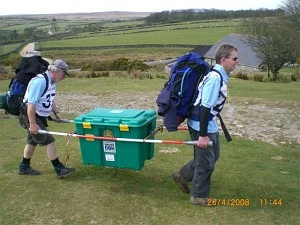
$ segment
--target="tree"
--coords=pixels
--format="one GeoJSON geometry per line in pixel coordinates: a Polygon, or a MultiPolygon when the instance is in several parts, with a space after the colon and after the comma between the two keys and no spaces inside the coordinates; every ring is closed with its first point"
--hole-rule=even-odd
{"type": "Polygon", "coordinates": [[[51,31],[56,32],[58,32],[60,30],[60,26],[58,24],[57,20],[54,18],[53,17],[51,24],[51,31]]]}
{"type": "MultiPolygon", "coordinates": [[[[247,20],[244,20],[240,29],[242,33],[247,34],[245,36],[248,43],[258,54],[258,58],[259,56],[265,64],[268,70],[268,77],[275,81],[277,79],[279,71],[287,62],[292,62],[296,60],[297,56],[299,56],[300,42],[299,38],[300,34],[299,24],[295,24],[295,18],[299,18],[300,12],[291,11],[292,13],[286,11],[282,11],[282,13],[276,17],[268,18],[259,18],[247,20]],[[272,74],[272,77],[270,77],[270,70],[272,74]]],[[[291,9],[285,5],[290,5],[292,2],[298,5],[297,7],[299,8],[300,0],[286,0],[283,10],[291,9]]]]}
{"type": "Polygon", "coordinates": [[[36,27],[27,27],[26,29],[25,27],[23,34],[25,39],[29,39],[27,40],[32,39],[30,40],[34,39],[34,38],[36,31],[36,27]]]}
{"type": "Polygon", "coordinates": [[[284,11],[288,21],[286,22],[289,22],[291,26],[293,26],[297,29],[299,30],[300,28],[300,1],[298,0],[287,0],[283,2],[283,6],[281,7],[284,11]]]}
{"type": "Polygon", "coordinates": [[[298,35],[296,41],[298,43],[296,47],[296,58],[298,59],[294,60],[298,63],[300,63],[300,1],[298,0],[287,0],[283,2],[282,10],[283,9],[285,13],[286,24],[292,29],[295,30],[296,34],[298,35]]]}

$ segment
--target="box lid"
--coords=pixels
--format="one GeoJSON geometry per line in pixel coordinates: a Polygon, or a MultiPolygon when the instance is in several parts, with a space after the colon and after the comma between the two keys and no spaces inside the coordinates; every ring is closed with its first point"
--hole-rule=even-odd
{"type": "Polygon", "coordinates": [[[120,124],[125,125],[127,125],[133,127],[138,127],[148,123],[154,119],[156,119],[157,114],[156,111],[152,110],[127,109],[107,108],[97,108],[85,114],[83,114],[75,118],[74,123],[81,124],[84,122],[92,123],[90,124],[95,125],[106,125],[119,126],[120,124]]]}

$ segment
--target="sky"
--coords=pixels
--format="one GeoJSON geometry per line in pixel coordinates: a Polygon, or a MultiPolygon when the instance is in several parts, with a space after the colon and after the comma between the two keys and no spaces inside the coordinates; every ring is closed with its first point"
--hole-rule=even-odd
{"type": "Polygon", "coordinates": [[[0,11],[0,15],[37,14],[75,13],[83,12],[85,13],[94,12],[117,11],[142,12],[159,12],[167,10],[169,11],[179,9],[199,9],[203,8],[208,9],[212,8],[228,10],[253,9],[265,8],[270,9],[275,9],[281,6],[283,0],[52,0],[48,2],[43,0],[5,0],[1,2],[0,11]]]}

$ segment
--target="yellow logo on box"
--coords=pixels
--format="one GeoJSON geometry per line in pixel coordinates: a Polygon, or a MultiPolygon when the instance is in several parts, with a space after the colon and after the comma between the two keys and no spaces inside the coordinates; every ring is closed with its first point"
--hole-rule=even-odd
{"type": "Polygon", "coordinates": [[[84,122],[82,123],[83,127],[83,128],[87,129],[91,129],[92,127],[90,122],[84,122]]]}
{"type": "Polygon", "coordinates": [[[104,133],[104,137],[114,137],[112,132],[109,130],[105,130],[104,133]]]}

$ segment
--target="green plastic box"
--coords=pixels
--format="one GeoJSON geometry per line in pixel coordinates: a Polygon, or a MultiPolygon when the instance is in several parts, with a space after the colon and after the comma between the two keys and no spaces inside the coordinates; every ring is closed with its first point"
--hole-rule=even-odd
{"type": "MultiPolygon", "coordinates": [[[[91,164],[103,166],[123,168],[127,168],[139,171],[143,168],[145,160],[151,160],[154,156],[154,143],[129,142],[93,139],[93,136],[136,139],[144,139],[155,130],[157,113],[153,110],[124,109],[102,108],[97,108],[87,113],[77,116],[74,121],[76,128],[77,134],[88,136],[92,138],[79,138],[82,158],[84,164],[91,164]]],[[[154,136],[153,136],[148,139],[154,139],[154,136]]]]}

